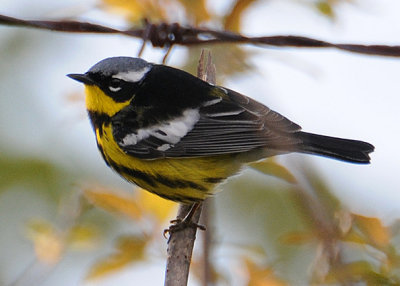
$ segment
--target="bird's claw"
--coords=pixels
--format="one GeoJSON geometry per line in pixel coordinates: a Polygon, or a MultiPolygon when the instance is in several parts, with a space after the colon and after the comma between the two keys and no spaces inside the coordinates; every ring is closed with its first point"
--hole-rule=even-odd
{"type": "Polygon", "coordinates": [[[163,232],[163,236],[167,239],[167,234],[171,234],[171,233],[183,230],[187,228],[194,228],[199,229],[205,231],[206,229],[206,227],[205,226],[194,222],[190,220],[182,219],[175,219],[170,221],[171,224],[169,228],[164,230],[163,232]]]}

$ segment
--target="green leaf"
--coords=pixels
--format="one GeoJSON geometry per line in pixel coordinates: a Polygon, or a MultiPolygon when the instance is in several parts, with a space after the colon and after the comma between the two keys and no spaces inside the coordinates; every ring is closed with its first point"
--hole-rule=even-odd
{"type": "Polygon", "coordinates": [[[315,5],[315,6],[320,13],[330,18],[334,18],[334,11],[332,5],[327,1],[318,1],[315,5]]]}
{"type": "Polygon", "coordinates": [[[373,267],[369,262],[360,260],[346,264],[342,264],[336,267],[332,268],[329,274],[328,274],[326,282],[330,283],[335,282],[347,281],[348,282],[366,282],[366,285],[372,286],[375,285],[394,285],[400,285],[392,277],[384,275],[375,271],[373,267]]]}
{"type": "Polygon", "coordinates": [[[0,193],[10,187],[16,185],[21,185],[26,186],[31,190],[39,191],[54,199],[58,198],[62,192],[69,183],[67,183],[69,174],[58,166],[49,162],[35,158],[25,157],[20,158],[18,157],[12,157],[0,156],[0,193]]]}

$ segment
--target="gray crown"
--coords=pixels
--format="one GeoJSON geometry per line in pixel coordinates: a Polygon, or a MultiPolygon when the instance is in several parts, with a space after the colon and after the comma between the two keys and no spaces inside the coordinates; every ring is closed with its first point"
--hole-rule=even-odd
{"type": "Polygon", "coordinates": [[[100,73],[106,76],[110,76],[121,72],[138,71],[142,70],[146,67],[152,66],[152,64],[144,60],[139,58],[127,57],[111,57],[103,60],[97,63],[89,69],[88,73],[100,73]]]}

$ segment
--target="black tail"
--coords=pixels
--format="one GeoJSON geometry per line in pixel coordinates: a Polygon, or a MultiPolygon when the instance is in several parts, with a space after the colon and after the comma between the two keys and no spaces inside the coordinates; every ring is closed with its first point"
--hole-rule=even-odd
{"type": "Polygon", "coordinates": [[[361,141],[346,139],[332,137],[326,136],[303,132],[297,132],[296,136],[304,142],[300,145],[299,152],[321,155],[346,161],[356,163],[366,164],[370,162],[370,158],[368,154],[374,151],[374,146],[368,143],[361,141]]]}

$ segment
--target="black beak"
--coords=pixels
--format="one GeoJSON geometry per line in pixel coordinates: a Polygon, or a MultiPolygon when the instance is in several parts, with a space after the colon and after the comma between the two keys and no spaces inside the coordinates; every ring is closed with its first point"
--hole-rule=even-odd
{"type": "Polygon", "coordinates": [[[67,76],[79,82],[83,83],[87,85],[92,85],[96,83],[86,74],[68,74],[67,76]]]}

